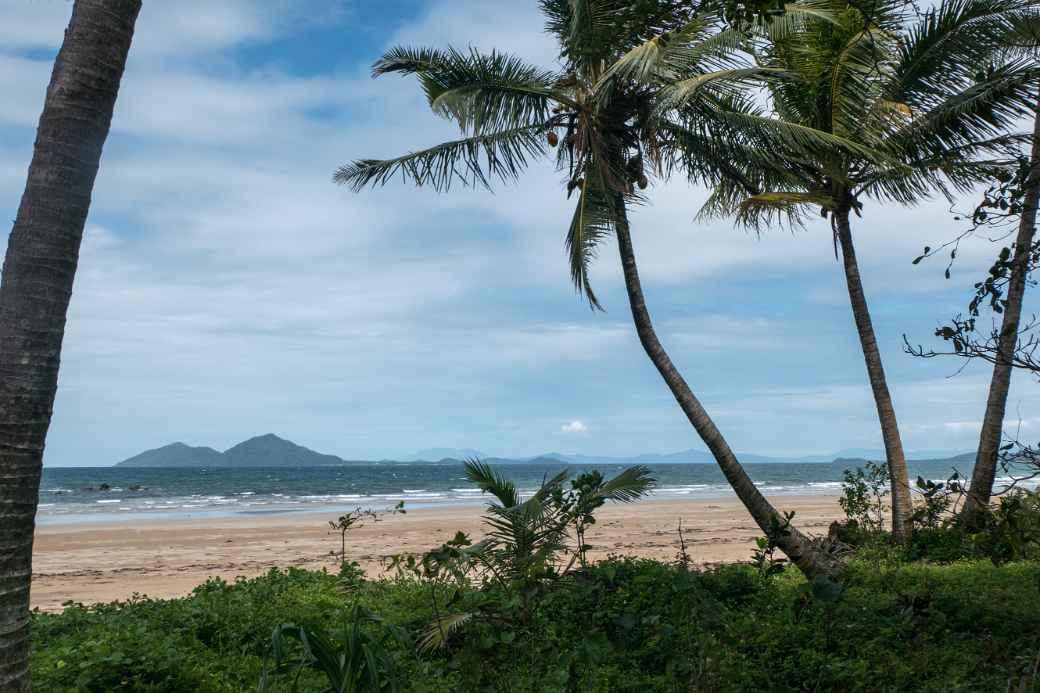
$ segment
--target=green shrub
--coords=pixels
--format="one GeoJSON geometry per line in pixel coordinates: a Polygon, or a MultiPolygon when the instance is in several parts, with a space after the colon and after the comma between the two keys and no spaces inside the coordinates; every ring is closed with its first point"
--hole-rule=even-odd
{"type": "Polygon", "coordinates": [[[973,534],[971,538],[976,552],[989,557],[997,564],[1015,560],[1040,559],[1040,490],[1028,491],[1016,490],[1001,497],[996,508],[988,518],[983,531],[973,534]]]}
{"type": "Polygon", "coordinates": [[[864,468],[843,471],[842,493],[839,499],[839,504],[846,516],[847,523],[868,535],[881,533],[883,529],[883,521],[886,507],[885,498],[889,492],[890,477],[887,465],[868,461],[864,468]]]}
{"type": "Polygon", "coordinates": [[[341,622],[330,630],[317,626],[306,627],[290,624],[284,624],[275,628],[272,638],[273,668],[264,670],[257,693],[271,693],[278,688],[277,678],[280,673],[285,674],[294,693],[300,690],[300,680],[306,668],[326,679],[327,687],[322,688],[322,693],[379,693],[384,690],[393,693],[402,690],[402,669],[390,646],[394,640],[406,653],[412,649],[411,640],[404,629],[387,624],[378,615],[356,603],[341,622]],[[298,647],[292,647],[291,643],[298,643],[298,647]]]}
{"type": "MultiPolygon", "coordinates": [[[[792,568],[770,576],[745,563],[698,571],[644,559],[612,558],[542,585],[524,607],[506,587],[443,586],[439,599],[461,613],[495,603],[494,618],[476,621],[452,636],[444,649],[420,653],[391,637],[383,648],[396,667],[404,690],[437,693],[460,691],[733,691],[788,690],[896,691],[1005,690],[1009,683],[1027,682],[1040,645],[1040,561],[1022,560],[995,565],[989,558],[958,559],[947,564],[907,563],[899,548],[882,546],[851,557],[840,589],[808,583],[792,568]]],[[[429,585],[413,577],[365,582],[348,570],[343,576],[290,569],[232,583],[213,579],[182,600],[136,600],[93,607],[69,606],[62,614],[34,614],[33,674],[38,691],[193,691],[228,693],[256,690],[265,666],[273,666],[272,631],[288,621],[313,631],[334,632],[360,608],[417,640],[434,617],[429,585]]],[[[328,685],[326,676],[308,665],[301,674],[300,691],[319,691],[328,685]]],[[[298,644],[286,644],[286,660],[303,653],[298,644]]],[[[271,679],[273,690],[287,690],[287,678],[271,679]]],[[[370,624],[366,632],[375,635],[380,627],[370,624]]]]}

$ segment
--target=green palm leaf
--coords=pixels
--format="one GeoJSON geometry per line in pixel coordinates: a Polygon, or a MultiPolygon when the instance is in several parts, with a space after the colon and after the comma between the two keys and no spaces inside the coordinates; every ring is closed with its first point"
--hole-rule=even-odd
{"type": "Polygon", "coordinates": [[[794,159],[808,160],[824,158],[835,155],[842,155],[861,158],[867,161],[898,166],[898,162],[884,152],[851,138],[838,135],[804,124],[748,113],[726,111],[719,114],[719,119],[729,123],[735,128],[744,132],[776,155],[781,153],[794,159]]]}
{"type": "Polygon", "coordinates": [[[578,198],[565,241],[566,248],[570,263],[570,269],[572,280],[577,291],[586,297],[593,309],[602,309],[592,288],[589,275],[590,265],[595,258],[600,245],[613,231],[617,216],[617,210],[614,196],[605,186],[600,176],[591,171],[589,176],[578,184],[578,198]]]}
{"type": "Polygon", "coordinates": [[[440,192],[448,191],[454,183],[470,186],[480,185],[490,189],[492,180],[496,178],[504,183],[513,182],[529,164],[530,160],[545,153],[544,129],[539,125],[529,125],[523,127],[468,137],[388,160],[363,159],[339,168],[334,175],[334,181],[358,191],[370,185],[384,185],[397,176],[420,187],[427,185],[440,192]]]}
{"type": "Polygon", "coordinates": [[[1034,85],[1040,78],[1040,69],[1031,61],[1023,59],[993,68],[984,79],[970,85],[962,91],[950,94],[942,101],[918,116],[912,118],[892,134],[893,141],[916,152],[926,152],[933,155],[945,148],[952,149],[991,137],[1016,125],[1018,120],[1031,112],[1034,95],[1034,85]]]}
{"type": "Polygon", "coordinates": [[[467,478],[483,491],[492,495],[500,502],[503,507],[509,508],[520,504],[519,492],[514,483],[505,478],[487,463],[476,459],[464,461],[464,472],[467,478]]]}
{"type": "Polygon", "coordinates": [[[417,643],[417,647],[420,652],[429,652],[444,648],[447,644],[450,635],[478,616],[475,612],[450,613],[437,618],[428,625],[417,643]]]}
{"type": "Polygon", "coordinates": [[[685,68],[702,65],[709,57],[722,63],[730,59],[732,54],[744,41],[742,34],[736,30],[712,31],[718,19],[713,15],[702,14],[694,17],[691,21],[673,32],[657,35],[631,49],[615,61],[601,78],[601,84],[614,80],[629,81],[646,84],[677,79],[685,68]]]}
{"type": "Polygon", "coordinates": [[[560,75],[528,65],[518,57],[494,51],[486,55],[472,48],[466,54],[451,48],[444,51],[398,47],[390,50],[376,63],[374,73],[378,75],[393,73],[418,75],[429,104],[434,111],[457,122],[463,132],[470,134],[484,134],[536,124],[546,124],[553,99],[567,101],[566,95],[553,92],[553,87],[560,79],[560,75]]]}
{"type": "Polygon", "coordinates": [[[1006,42],[1007,35],[1015,30],[1015,26],[1027,26],[1028,4],[1018,0],[949,0],[928,11],[920,21],[911,26],[904,41],[897,46],[898,60],[894,68],[892,78],[886,88],[886,98],[896,102],[915,103],[922,107],[944,99],[951,86],[974,81],[974,76],[1006,42]]]}
{"type": "Polygon", "coordinates": [[[826,209],[833,209],[837,202],[830,196],[824,193],[802,192],[793,191],[791,192],[766,192],[746,198],[739,205],[735,215],[738,223],[754,228],[760,228],[768,221],[782,216],[794,222],[801,218],[800,208],[806,206],[816,206],[826,209]]]}
{"type": "Polygon", "coordinates": [[[623,503],[633,502],[646,495],[656,484],[656,480],[649,469],[643,465],[635,465],[624,470],[603,484],[597,493],[604,499],[623,503]]]}
{"type": "Polygon", "coordinates": [[[684,108],[694,99],[701,96],[702,90],[708,88],[720,88],[737,93],[765,80],[783,78],[790,75],[781,69],[762,67],[750,67],[729,69],[694,75],[674,82],[661,89],[655,107],[655,112],[660,115],[670,110],[684,108]]]}

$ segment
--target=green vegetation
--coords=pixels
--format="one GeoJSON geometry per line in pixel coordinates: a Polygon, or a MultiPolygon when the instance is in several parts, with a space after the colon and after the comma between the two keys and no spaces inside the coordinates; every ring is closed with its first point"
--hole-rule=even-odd
{"type": "MultiPolygon", "coordinates": [[[[884,466],[848,477],[842,502],[849,516],[831,541],[845,559],[839,582],[820,575],[810,581],[773,554],[774,540],[763,538],[752,562],[694,571],[679,534],[675,564],[618,556],[593,564],[586,562],[584,533],[605,501],[629,502],[645,494],[654,482],[645,468],[631,467],[609,480],[592,471],[570,480],[565,472],[547,479],[534,495],[523,500],[514,486],[485,464],[470,463],[466,474],[494,497],[485,514],[488,537],[474,544],[463,534],[421,556],[397,557],[395,577],[367,581],[354,563],[344,562],[338,575],[292,569],[230,584],[215,578],[185,598],[167,601],[143,599],[88,607],[70,604],[62,614],[34,613],[33,678],[41,691],[512,691],[1003,690],[1040,691],[1040,494],[1022,492],[1004,497],[985,531],[972,534],[957,526],[946,509],[918,531],[910,545],[895,544],[871,519],[883,510],[884,466]]],[[[936,485],[923,489],[922,508],[935,507],[936,485]]]]}
{"type": "MultiPolygon", "coordinates": [[[[671,0],[539,0],[547,30],[560,48],[556,66],[546,70],[497,51],[396,47],[375,62],[374,73],[415,76],[435,113],[457,125],[460,138],[391,159],[359,159],[339,169],[334,179],[357,191],[398,178],[437,190],[515,181],[537,158],[548,157],[565,177],[560,193],[576,203],[565,237],[573,284],[598,309],[589,271],[607,237],[615,237],[634,327],[646,354],[764,536],[750,563],[693,571],[680,527],[677,564],[620,557],[590,564],[586,532],[604,502],[635,502],[654,485],[649,470],[635,466],[608,480],[597,472],[550,477],[529,499],[485,463],[467,463],[467,477],[495,499],[486,511],[487,536],[474,544],[464,533],[420,556],[395,557],[393,578],[369,582],[345,559],[338,574],[290,570],[232,584],[212,579],[182,600],[145,599],[32,615],[32,675],[42,691],[351,691],[1040,690],[1040,492],[1013,491],[989,504],[998,461],[1040,466],[1038,449],[1000,443],[1011,367],[1040,372],[1032,354],[1039,342],[1016,343],[1024,290],[1038,251],[1033,240],[1040,185],[1036,142],[1013,131],[1024,116],[1035,116],[1037,9],[1036,0],[944,0],[926,13],[903,0],[759,0],[696,4],[671,0]],[[803,534],[761,494],[655,333],[638,272],[628,211],[652,198],[648,187],[675,174],[712,189],[704,210],[758,229],[817,213],[830,220],[885,443],[887,463],[848,472],[841,505],[847,516],[824,540],[803,534]],[[1009,211],[1022,217],[1014,254],[1006,247],[971,305],[972,317],[938,331],[959,354],[990,359],[995,370],[967,513],[957,516],[964,485],[918,479],[916,504],[854,248],[851,221],[869,203],[910,205],[937,191],[950,197],[994,180],[1004,185],[1016,170],[1021,194],[1009,211]],[[976,301],[986,297],[1007,319],[990,341],[972,341],[976,301]]],[[[0,540],[9,554],[0,567],[6,588],[0,610],[0,687],[27,692],[28,584],[42,452],[57,385],[58,354],[89,198],[139,3],[79,0],[54,73],[34,157],[4,265],[0,370],[10,373],[0,434],[0,540]],[[83,132],[59,124],[83,109],[101,115],[83,132]],[[65,196],[53,197],[55,171],[60,171],[65,196]],[[93,154],[65,161],[84,146],[93,154]]],[[[269,434],[219,452],[173,444],[123,462],[143,466],[343,464],[269,434]]],[[[346,533],[378,514],[358,508],[331,523],[347,559],[346,533]]]]}
{"type": "MultiPolygon", "coordinates": [[[[946,564],[902,564],[894,554],[886,553],[850,561],[840,596],[817,595],[794,569],[766,578],[750,565],[732,565],[701,572],[650,561],[616,558],[572,574],[546,590],[521,619],[469,623],[453,632],[445,648],[419,653],[395,637],[380,641],[406,691],[496,690],[501,691],[876,690],[1006,690],[1040,690],[1032,671],[1040,644],[1040,562],[1014,562],[997,567],[987,559],[961,560],[946,564]]],[[[254,691],[265,669],[274,667],[271,633],[287,619],[337,634],[360,605],[417,639],[435,616],[425,584],[411,577],[369,582],[325,573],[290,570],[232,584],[211,580],[185,599],[166,601],[138,600],[94,607],[71,606],[61,615],[34,615],[33,679],[40,691],[254,691]]],[[[323,673],[309,667],[302,672],[298,690],[317,691],[328,685],[323,673]]],[[[490,595],[468,586],[453,597],[462,608],[482,602],[490,595]]],[[[291,666],[285,673],[269,673],[267,691],[288,690],[295,673],[291,666]]],[[[381,623],[360,626],[372,638],[381,637],[381,623]]],[[[302,654],[299,645],[288,640],[286,658],[302,654]]]]}

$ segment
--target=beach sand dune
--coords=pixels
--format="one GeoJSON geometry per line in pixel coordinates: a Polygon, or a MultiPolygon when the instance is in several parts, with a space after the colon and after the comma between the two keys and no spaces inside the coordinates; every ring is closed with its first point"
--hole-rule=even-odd
{"type": "MultiPolygon", "coordinates": [[[[252,577],[274,568],[336,569],[341,539],[327,527],[337,513],[291,513],[275,515],[244,515],[220,518],[192,518],[125,523],[47,524],[37,527],[33,561],[32,606],[52,612],[68,601],[91,603],[126,599],[135,593],[161,598],[183,596],[210,577],[252,577]]],[[[679,551],[677,524],[682,517],[688,552],[696,565],[748,560],[760,532],[736,499],[644,501],[633,505],[612,505],[602,508],[588,537],[595,559],[612,553],[672,560],[679,551]]],[[[449,539],[460,529],[476,540],[483,534],[480,505],[414,509],[352,531],[348,536],[347,557],[359,562],[370,576],[382,575],[386,558],[399,553],[420,553],[449,539]]],[[[835,496],[781,496],[773,499],[779,510],[796,510],[796,526],[810,534],[825,534],[830,523],[841,515],[835,496]]]]}

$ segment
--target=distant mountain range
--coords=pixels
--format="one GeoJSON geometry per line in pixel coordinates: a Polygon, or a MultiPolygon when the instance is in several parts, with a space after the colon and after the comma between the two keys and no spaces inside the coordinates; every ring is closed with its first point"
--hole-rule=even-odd
{"type": "Polygon", "coordinates": [[[474,458],[483,459],[489,456],[478,450],[467,448],[457,448],[435,447],[421,450],[416,452],[412,455],[405,457],[402,461],[434,461],[447,458],[454,459],[467,459],[474,458]]]}
{"type": "MultiPolygon", "coordinates": [[[[179,442],[143,452],[120,462],[116,466],[189,468],[200,467],[299,467],[363,464],[370,462],[344,459],[334,455],[322,454],[269,433],[249,439],[222,452],[209,447],[195,447],[179,442]]],[[[643,464],[666,463],[714,463],[710,452],[692,449],[668,454],[647,454],[625,457],[570,455],[552,452],[532,457],[514,458],[489,457],[477,450],[462,448],[429,448],[401,460],[380,460],[384,463],[407,462],[457,463],[463,459],[478,458],[493,464],[643,464]]],[[[867,449],[846,449],[830,455],[812,455],[796,457],[779,457],[749,454],[737,455],[742,463],[837,463],[846,466],[859,466],[867,459],[884,460],[884,451],[867,449]]],[[[952,454],[940,451],[917,451],[907,455],[916,461],[973,462],[974,453],[952,454]]]]}

